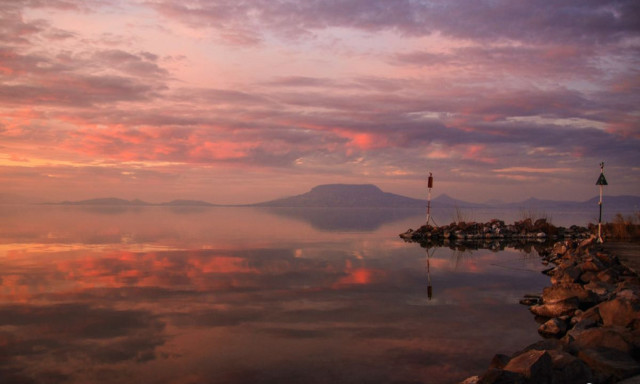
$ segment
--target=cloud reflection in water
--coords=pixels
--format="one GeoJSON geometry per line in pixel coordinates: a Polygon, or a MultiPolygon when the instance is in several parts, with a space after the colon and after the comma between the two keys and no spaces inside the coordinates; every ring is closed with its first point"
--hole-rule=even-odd
{"type": "MultiPolygon", "coordinates": [[[[433,300],[428,300],[425,250],[397,239],[397,227],[384,227],[365,233],[319,232],[278,216],[253,216],[253,224],[240,240],[226,238],[229,229],[217,235],[207,230],[225,224],[216,211],[194,214],[198,221],[182,222],[171,213],[151,211],[134,214],[135,228],[128,220],[96,219],[74,234],[70,230],[62,243],[39,242],[47,236],[35,234],[33,242],[7,243],[0,251],[0,373],[8,382],[111,383],[131,381],[169,383],[373,382],[452,382],[482,370],[495,352],[512,352],[538,337],[530,314],[516,302],[523,293],[539,290],[547,281],[543,275],[525,270],[539,268],[536,258],[513,251],[502,252],[478,251],[460,256],[447,249],[438,249],[429,261],[434,294],[433,300]],[[133,233],[131,242],[82,243],[88,233],[133,233]],[[517,264],[518,269],[502,268],[517,264]]],[[[30,228],[20,218],[12,217],[14,228],[30,228]]],[[[45,216],[38,229],[50,230],[45,223],[53,218],[45,216]]],[[[232,229],[242,228],[230,221],[232,229]]]]}

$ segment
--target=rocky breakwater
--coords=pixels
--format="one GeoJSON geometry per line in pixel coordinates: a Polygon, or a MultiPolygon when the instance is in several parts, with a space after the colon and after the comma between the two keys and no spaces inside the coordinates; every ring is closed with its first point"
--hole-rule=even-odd
{"type": "Polygon", "coordinates": [[[537,331],[546,338],[510,356],[499,354],[494,357],[487,371],[481,375],[469,378],[462,383],[615,383],[633,377],[630,382],[640,382],[640,306],[640,278],[620,263],[616,256],[603,252],[592,237],[585,240],[567,240],[556,243],[541,253],[544,262],[554,266],[543,271],[551,277],[552,285],[544,289],[540,295],[528,295],[520,302],[528,306],[541,325],[537,331]]]}
{"type": "Polygon", "coordinates": [[[572,226],[568,228],[554,226],[545,219],[539,219],[535,221],[527,219],[508,224],[501,220],[494,219],[486,223],[466,222],[456,222],[443,226],[424,225],[416,230],[410,229],[399,236],[407,241],[419,242],[424,245],[431,243],[438,245],[447,245],[447,243],[492,242],[508,242],[512,241],[529,242],[543,242],[561,239],[587,239],[593,232],[593,228],[589,227],[572,226]]]}

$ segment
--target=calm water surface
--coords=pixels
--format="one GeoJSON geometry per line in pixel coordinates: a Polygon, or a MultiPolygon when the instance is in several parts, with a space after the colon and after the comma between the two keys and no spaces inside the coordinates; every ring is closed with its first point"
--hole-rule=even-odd
{"type": "Polygon", "coordinates": [[[439,247],[427,260],[427,252],[416,244],[404,243],[397,235],[423,221],[422,212],[383,210],[310,210],[235,208],[175,209],[157,206],[133,209],[48,206],[0,206],[0,383],[452,383],[485,370],[494,353],[512,353],[539,339],[533,317],[518,301],[526,293],[538,292],[549,283],[536,254],[514,250],[461,252],[439,247]],[[427,295],[429,283],[434,291],[431,299],[427,295]]]}

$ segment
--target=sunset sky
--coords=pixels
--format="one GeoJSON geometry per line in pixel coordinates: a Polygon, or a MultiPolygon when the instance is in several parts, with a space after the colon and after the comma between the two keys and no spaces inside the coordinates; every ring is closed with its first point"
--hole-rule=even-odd
{"type": "Polygon", "coordinates": [[[640,194],[640,1],[569,0],[565,1],[452,0],[2,0],[0,10],[0,193],[49,200],[72,200],[110,196],[156,202],[178,199],[201,199],[216,203],[251,203],[304,192],[321,183],[373,183],[386,191],[425,198],[428,171],[435,175],[434,193],[471,201],[540,199],[585,200],[596,195],[600,161],[604,161],[608,195],[640,194]]]}

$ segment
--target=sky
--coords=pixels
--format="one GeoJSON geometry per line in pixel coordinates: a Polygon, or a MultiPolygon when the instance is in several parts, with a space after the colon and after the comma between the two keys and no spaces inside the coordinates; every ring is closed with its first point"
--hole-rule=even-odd
{"type": "Polygon", "coordinates": [[[331,183],[375,184],[386,191],[425,199],[428,173],[434,173],[434,196],[444,193],[464,201],[520,201],[530,197],[559,200],[585,200],[599,194],[595,184],[604,160],[608,195],[640,194],[640,5],[639,1],[553,0],[180,0],[2,0],[0,10],[0,194],[56,201],[103,197],[138,198],[152,202],[194,198],[222,204],[252,203],[306,192],[315,185],[331,183]]]}

